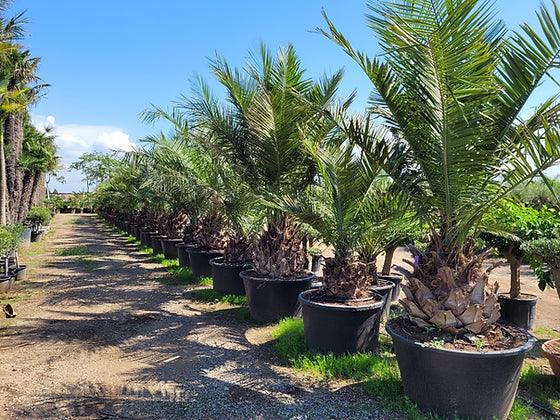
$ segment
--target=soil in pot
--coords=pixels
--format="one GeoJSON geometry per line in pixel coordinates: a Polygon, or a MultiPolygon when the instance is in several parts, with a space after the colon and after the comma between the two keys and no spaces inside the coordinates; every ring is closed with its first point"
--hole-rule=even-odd
{"type": "Polygon", "coordinates": [[[387,322],[386,329],[392,338],[404,388],[406,395],[424,411],[434,413],[446,418],[506,419],[512,407],[517,391],[522,364],[526,353],[533,347],[535,340],[525,330],[505,324],[497,324],[487,334],[476,336],[473,340],[424,330],[419,328],[401,316],[387,322]]]}
{"type": "Polygon", "coordinates": [[[552,370],[556,377],[560,379],[560,338],[555,339],[545,342],[542,346],[542,351],[543,355],[547,358],[550,364],[552,370]]]}
{"type": "Polygon", "coordinates": [[[177,259],[178,257],[177,245],[183,243],[183,239],[175,238],[166,238],[161,240],[162,247],[163,251],[163,253],[166,259],[177,259]]]}
{"type": "Polygon", "coordinates": [[[151,245],[153,252],[154,256],[155,255],[163,254],[163,250],[161,240],[162,239],[167,237],[164,235],[153,235],[152,237],[151,235],[151,240],[152,244],[151,245]]]}
{"type": "Polygon", "coordinates": [[[378,342],[380,320],[384,304],[384,298],[373,292],[370,298],[345,301],[340,301],[326,295],[323,289],[313,289],[300,293],[299,298],[302,308],[305,342],[308,348],[313,352],[341,354],[361,352],[377,352],[378,342]]]}
{"type": "Polygon", "coordinates": [[[527,330],[533,330],[536,316],[536,307],[538,299],[536,295],[522,293],[516,298],[512,298],[507,294],[501,294],[497,297],[500,304],[500,319],[505,322],[527,330]]]}
{"type": "Polygon", "coordinates": [[[377,284],[371,287],[371,290],[375,293],[379,294],[383,298],[384,304],[382,312],[382,318],[388,317],[390,309],[391,302],[392,292],[394,288],[394,283],[390,281],[379,278],[377,284]]]}
{"type": "Polygon", "coordinates": [[[314,274],[307,274],[301,277],[285,279],[274,279],[263,277],[253,270],[241,271],[240,275],[243,280],[251,316],[255,320],[261,322],[276,322],[283,318],[297,316],[301,313],[301,306],[298,299],[300,293],[310,289],[315,278],[314,274]]]}
{"type": "Polygon", "coordinates": [[[213,280],[213,289],[217,292],[226,295],[245,295],[245,287],[239,273],[250,268],[249,262],[224,262],[224,257],[218,257],[210,260],[211,272],[213,280]]]}
{"type": "Polygon", "coordinates": [[[195,278],[206,277],[210,277],[212,274],[212,269],[210,265],[210,260],[217,257],[222,256],[223,251],[219,250],[203,250],[192,248],[186,248],[189,256],[190,266],[193,274],[195,278]]]}
{"type": "Polygon", "coordinates": [[[398,274],[390,274],[388,275],[378,274],[378,278],[382,280],[386,280],[391,282],[395,285],[394,286],[391,292],[391,298],[390,302],[394,302],[398,301],[401,290],[401,285],[403,278],[403,276],[398,274]]]}

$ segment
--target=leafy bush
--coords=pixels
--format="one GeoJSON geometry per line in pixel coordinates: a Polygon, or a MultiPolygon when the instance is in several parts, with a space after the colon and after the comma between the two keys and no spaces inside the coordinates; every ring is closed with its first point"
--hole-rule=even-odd
{"type": "Polygon", "coordinates": [[[32,225],[33,230],[38,230],[42,226],[48,225],[51,219],[51,215],[50,211],[47,207],[41,206],[35,206],[28,212],[26,220],[32,225]]]}
{"type": "Polygon", "coordinates": [[[521,245],[522,250],[533,256],[540,261],[554,268],[560,268],[560,238],[555,238],[551,239],[547,238],[542,238],[526,242],[521,245]]]}
{"type": "Polygon", "coordinates": [[[25,227],[21,224],[11,224],[13,225],[0,226],[0,256],[4,257],[15,251],[22,239],[22,234],[25,227]]]}

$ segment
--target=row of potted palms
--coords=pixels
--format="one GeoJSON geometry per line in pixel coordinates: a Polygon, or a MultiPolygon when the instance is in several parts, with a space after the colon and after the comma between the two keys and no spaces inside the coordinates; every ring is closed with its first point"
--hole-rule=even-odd
{"type": "Polygon", "coordinates": [[[555,69],[560,47],[560,10],[554,3],[552,13],[543,7],[538,13],[542,36],[526,25],[512,35],[494,16],[490,3],[479,0],[372,2],[368,22],[380,42],[383,55],[374,59],[355,49],[325,14],[326,27],[317,29],[352,57],[374,85],[369,108],[362,116],[351,112],[352,97],[339,99],[338,92],[342,71],[315,81],[308,77],[291,45],[274,56],[263,46],[243,68],[235,69],[219,55],[209,64],[217,80],[226,90],[225,100],[219,99],[202,80],[191,97],[183,97],[169,113],[157,107],[143,114],[148,122],[162,117],[173,123],[173,132],[148,138],[144,146],[126,157],[97,191],[98,203],[109,220],[129,220],[138,236],[150,234],[152,240],[178,239],[177,256],[187,250],[194,274],[207,274],[209,257],[217,288],[231,280],[237,283],[237,294],[244,288],[253,318],[268,322],[296,313],[302,304],[307,346],[316,351],[341,353],[376,349],[379,321],[394,284],[378,273],[375,257],[409,238],[417,225],[424,225],[430,234],[425,246],[409,246],[412,256],[400,270],[407,278],[401,303],[407,315],[386,322],[386,329],[392,338],[406,394],[423,409],[447,416],[507,418],[516,392],[521,363],[535,340],[522,329],[499,323],[498,285],[489,281],[492,267],[484,262],[490,251],[476,249],[474,238],[486,227],[484,215],[509,193],[556,163],[560,157],[559,107],[555,95],[531,112],[523,108],[532,92],[555,69]],[[315,277],[307,271],[307,246],[313,238],[329,247],[320,287],[315,287],[315,277]]]}

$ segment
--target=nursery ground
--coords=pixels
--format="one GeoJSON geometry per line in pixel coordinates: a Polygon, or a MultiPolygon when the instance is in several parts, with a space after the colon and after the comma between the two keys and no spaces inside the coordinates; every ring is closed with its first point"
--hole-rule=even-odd
{"type": "Polygon", "coordinates": [[[23,258],[29,266],[29,280],[8,296],[0,297],[1,303],[12,302],[18,315],[15,320],[0,320],[0,418],[123,418],[127,419],[178,418],[264,419],[273,418],[393,418],[399,417],[382,409],[356,385],[343,382],[316,382],[280,365],[274,358],[269,341],[270,330],[248,322],[243,309],[225,304],[204,304],[190,299],[190,287],[177,281],[159,265],[152,262],[133,245],[113,233],[92,215],[57,215],[46,239],[23,252],[23,258]]]}

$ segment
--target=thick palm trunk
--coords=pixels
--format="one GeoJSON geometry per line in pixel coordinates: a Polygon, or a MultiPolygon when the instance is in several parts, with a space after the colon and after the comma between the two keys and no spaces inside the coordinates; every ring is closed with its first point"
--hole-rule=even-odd
{"type": "Polygon", "coordinates": [[[385,252],[384,265],[383,263],[382,274],[385,275],[389,275],[392,264],[394,253],[397,247],[393,246],[386,249],[385,252]]]}
{"type": "Polygon", "coordinates": [[[42,173],[38,171],[35,171],[33,175],[32,184],[31,195],[30,195],[28,204],[27,209],[28,210],[34,206],[38,201],[39,200],[38,195],[40,188],[40,187],[42,180],[42,173]]]}
{"type": "Polygon", "coordinates": [[[520,272],[521,262],[517,258],[513,257],[509,259],[510,269],[510,297],[513,299],[518,298],[521,292],[520,287],[521,289],[520,282],[520,272]]]}
{"type": "Polygon", "coordinates": [[[24,138],[23,125],[23,114],[9,114],[4,122],[5,138],[5,143],[7,152],[6,161],[7,197],[8,197],[7,214],[7,219],[14,222],[17,218],[18,210],[22,190],[23,172],[18,166],[18,160],[22,152],[24,138]]]}
{"type": "Polygon", "coordinates": [[[6,171],[6,165],[4,149],[4,130],[0,125],[0,225],[5,226],[7,223],[7,194],[6,171]]]}
{"type": "Polygon", "coordinates": [[[23,184],[18,211],[17,221],[23,221],[25,218],[29,209],[29,205],[33,190],[33,180],[34,176],[33,172],[29,171],[25,171],[23,179],[23,184]]]}

